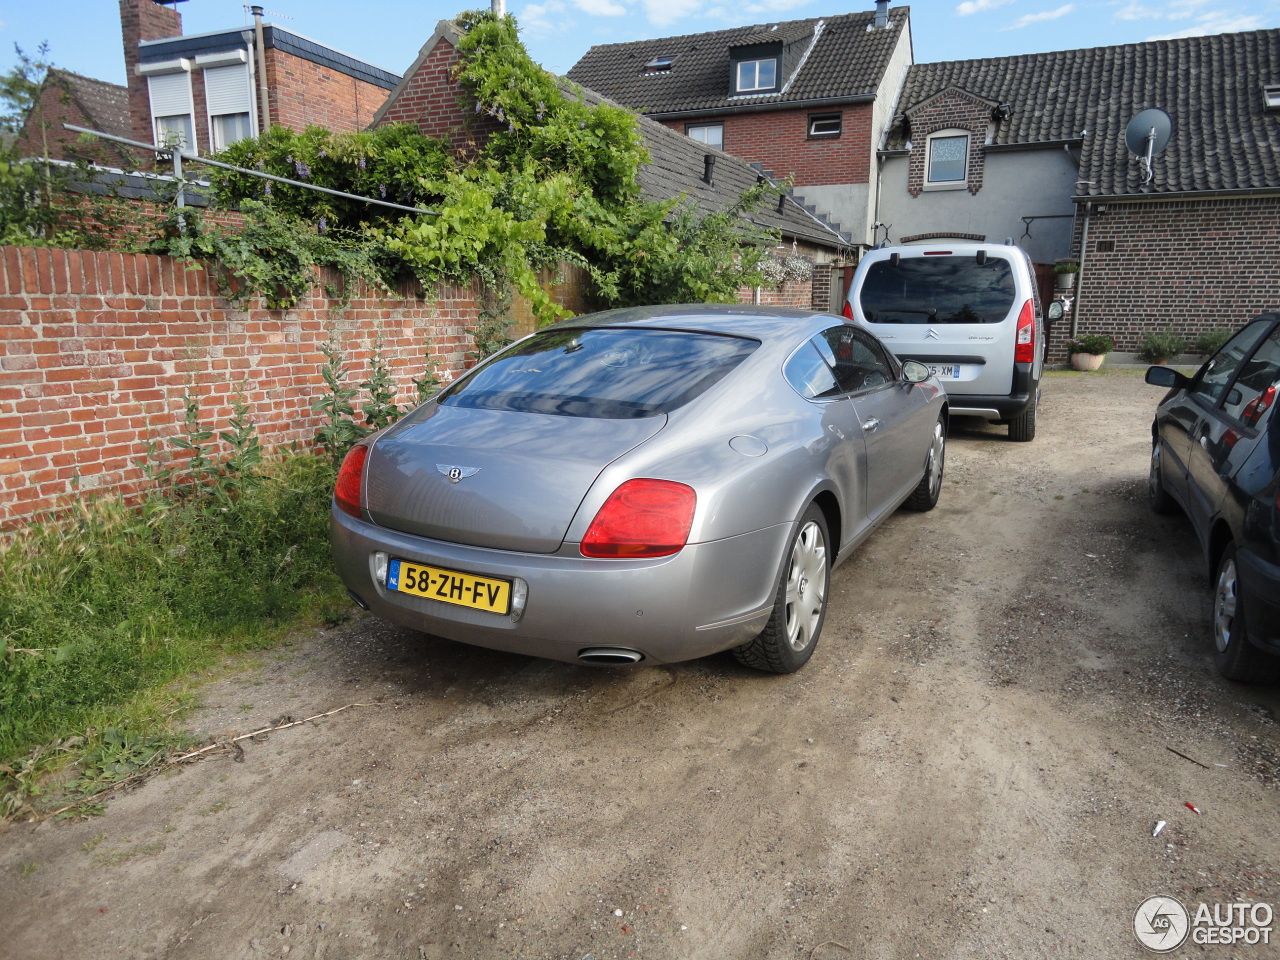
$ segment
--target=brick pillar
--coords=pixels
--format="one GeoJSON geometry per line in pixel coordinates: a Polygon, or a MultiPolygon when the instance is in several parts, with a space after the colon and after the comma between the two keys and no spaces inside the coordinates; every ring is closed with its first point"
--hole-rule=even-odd
{"type": "Polygon", "coordinates": [[[139,60],[139,42],[182,36],[181,14],[174,8],[162,5],[154,0],[119,0],[120,15],[130,114],[130,127],[133,139],[148,143],[153,140],[147,79],[136,75],[135,68],[139,60]]]}

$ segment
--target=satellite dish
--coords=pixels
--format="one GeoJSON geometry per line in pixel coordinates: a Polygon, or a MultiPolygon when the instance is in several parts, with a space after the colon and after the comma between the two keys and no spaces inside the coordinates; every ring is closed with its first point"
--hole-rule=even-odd
{"type": "Polygon", "coordinates": [[[1131,119],[1126,128],[1125,139],[1127,149],[1144,163],[1145,171],[1144,185],[1153,179],[1152,158],[1166,148],[1171,138],[1173,126],[1170,116],[1159,108],[1150,108],[1140,112],[1131,119]]]}

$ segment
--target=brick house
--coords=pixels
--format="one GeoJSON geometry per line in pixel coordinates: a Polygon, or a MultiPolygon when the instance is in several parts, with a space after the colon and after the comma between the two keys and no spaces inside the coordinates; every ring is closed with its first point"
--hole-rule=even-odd
{"type": "Polygon", "coordinates": [[[156,0],[119,0],[132,139],[157,143],[177,137],[194,152],[207,155],[276,124],[299,132],[312,124],[340,132],[364,129],[401,77],[274,24],[262,24],[262,50],[258,46],[253,26],[183,37],[180,13],[156,0]]]}
{"type": "Polygon", "coordinates": [[[887,224],[893,243],[947,238],[1001,241],[1010,236],[1041,265],[1068,258],[1079,260],[1080,273],[1069,324],[1060,325],[1054,339],[1090,331],[1114,335],[1120,352],[1134,351],[1146,331],[1171,329],[1190,339],[1206,328],[1238,325],[1258,312],[1280,306],[1280,51],[1280,30],[1266,30],[1010,57],[915,65],[907,72],[896,115],[880,151],[881,189],[875,218],[887,224]],[[1143,162],[1126,148],[1125,127],[1140,110],[1162,108],[1172,120],[1172,139],[1153,159],[1149,182],[1143,162]]]}
{"type": "Polygon", "coordinates": [[[912,59],[909,7],[888,9],[888,0],[878,0],[875,11],[760,25],[682,36],[592,47],[569,71],[567,77],[702,143],[764,166],[773,176],[793,178],[793,195],[838,229],[853,246],[872,243],[876,146],[891,115],[894,96],[912,59]]]}
{"type": "MultiPolygon", "coordinates": [[[[425,134],[447,140],[462,154],[496,130],[496,121],[467,107],[456,75],[461,35],[453,21],[442,21],[375,116],[372,127],[387,123],[409,123],[425,134]]],[[[728,208],[764,175],[758,167],[640,115],[637,126],[651,157],[637,173],[642,198],[652,201],[682,196],[705,214],[728,208]]],[[[742,292],[743,298],[781,305],[831,310],[839,283],[833,284],[833,272],[846,247],[844,238],[834,229],[787,196],[781,202],[751,214],[755,225],[781,235],[786,253],[798,252],[818,264],[812,283],[800,285],[784,284],[776,289],[742,292]]],[[[610,102],[595,92],[574,84],[565,86],[565,92],[589,103],[610,102]]]]}
{"type": "Polygon", "coordinates": [[[64,123],[100,130],[121,137],[131,137],[127,89],[122,86],[86,77],[54,67],[48,71],[37,98],[16,138],[16,146],[20,156],[46,156],[53,159],[70,161],[81,160],[108,166],[128,165],[129,159],[123,147],[106,141],[83,142],[79,135],[63,129],[64,123]]]}

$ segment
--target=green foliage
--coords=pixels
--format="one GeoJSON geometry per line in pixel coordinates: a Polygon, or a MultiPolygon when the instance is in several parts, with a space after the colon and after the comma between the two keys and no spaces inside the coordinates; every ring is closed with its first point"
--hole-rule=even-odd
{"type": "Polygon", "coordinates": [[[1079,270],[1079,262],[1071,261],[1055,263],[1054,270],[1055,274],[1061,275],[1066,274],[1076,274],[1079,270]]]}
{"type": "Polygon", "coordinates": [[[1094,355],[1104,355],[1110,352],[1115,346],[1114,339],[1108,335],[1102,334],[1087,334],[1080,337],[1066,340],[1066,346],[1069,353],[1084,353],[1094,355]]]}
{"type": "Polygon", "coordinates": [[[16,42],[14,48],[18,61],[8,72],[0,76],[0,130],[14,132],[21,130],[27,116],[39,97],[49,71],[53,65],[49,58],[49,45],[46,40],[39,44],[34,58],[25,53],[16,42]]]}
{"type": "Polygon", "coordinates": [[[1231,337],[1235,331],[1229,327],[1217,327],[1204,330],[1197,337],[1194,343],[1194,352],[1204,356],[1210,356],[1218,351],[1231,337]]]}
{"type": "Polygon", "coordinates": [[[358,389],[343,384],[350,370],[345,364],[338,344],[332,340],[321,348],[327,361],[320,370],[328,391],[312,401],[311,410],[325,414],[328,422],[318,430],[316,439],[334,466],[338,466],[349,449],[367,433],[366,429],[355,421],[355,407],[353,403],[358,394],[358,389]]]}
{"type": "MultiPolygon", "coordinates": [[[[325,460],[308,456],[293,456],[263,464],[256,487],[243,489],[227,504],[210,491],[202,496],[157,494],[137,507],[112,499],[76,502],[71,516],[25,528],[0,548],[0,574],[7,588],[0,592],[0,765],[24,755],[38,745],[79,734],[89,725],[120,726],[120,717],[135,714],[143,732],[163,726],[152,704],[175,695],[157,693],[165,684],[211,664],[228,652],[262,646],[300,615],[335,601],[340,592],[329,560],[327,503],[335,473],[325,460]]],[[[0,770],[0,792],[7,788],[0,770]]]]}
{"type": "Polygon", "coordinates": [[[1163,363],[1185,352],[1188,345],[1186,339],[1173,331],[1148,332],[1140,340],[1137,355],[1140,360],[1150,363],[1163,363]]]}
{"type": "Polygon", "coordinates": [[[214,444],[215,432],[202,423],[199,396],[190,392],[183,396],[184,414],[181,434],[169,439],[170,451],[164,451],[156,440],[147,443],[148,457],[137,464],[156,487],[155,506],[164,509],[172,500],[185,499],[205,504],[212,509],[225,509],[231,507],[236,498],[259,485],[262,478],[256,473],[263,461],[262,447],[242,396],[232,401],[233,414],[229,421],[229,430],[217,432],[216,436],[229,449],[224,453],[214,444]]]}
{"type": "Polygon", "coordinates": [[[394,379],[381,350],[380,339],[375,345],[370,358],[370,377],[359,385],[366,393],[368,398],[361,408],[365,418],[365,427],[371,432],[381,429],[397,421],[402,413],[395,401],[396,391],[394,379]]]}

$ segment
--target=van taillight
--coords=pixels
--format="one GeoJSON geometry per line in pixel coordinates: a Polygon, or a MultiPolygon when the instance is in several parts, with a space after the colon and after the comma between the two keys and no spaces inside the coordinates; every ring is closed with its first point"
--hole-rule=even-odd
{"type": "Polygon", "coordinates": [[[341,465],[335,486],[334,497],[340,509],[357,519],[361,517],[361,497],[365,464],[369,450],[368,446],[362,444],[354,447],[347,453],[341,465]]]}
{"type": "Polygon", "coordinates": [[[1014,359],[1016,363],[1033,363],[1035,359],[1035,320],[1034,305],[1031,300],[1027,300],[1020,313],[1017,324],[1014,359]]]}
{"type": "Polygon", "coordinates": [[[845,318],[850,320],[854,319],[853,309],[849,300],[845,300],[842,313],[845,318]]]}

